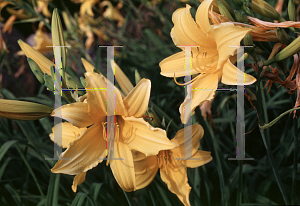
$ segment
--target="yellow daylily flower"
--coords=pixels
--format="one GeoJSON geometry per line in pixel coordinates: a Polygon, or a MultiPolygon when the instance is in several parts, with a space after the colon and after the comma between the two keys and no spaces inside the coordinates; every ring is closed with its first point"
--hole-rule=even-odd
{"type": "MultiPolygon", "coordinates": [[[[95,73],[87,72],[85,80],[87,84],[87,101],[68,104],[61,107],[61,117],[71,123],[75,126],[81,128],[88,127],[79,138],[69,144],[67,149],[62,153],[61,158],[51,170],[54,173],[63,173],[71,175],[79,175],[73,185],[75,185],[82,181],[84,175],[82,174],[94,167],[106,157],[106,142],[107,138],[106,127],[109,126],[106,121],[107,109],[107,102],[115,102],[114,119],[115,137],[114,145],[115,151],[115,158],[123,158],[123,160],[109,160],[112,172],[116,180],[122,189],[126,191],[132,191],[136,190],[135,175],[131,150],[139,151],[147,156],[151,155],[155,155],[161,150],[171,149],[177,146],[168,139],[164,130],[158,128],[154,128],[142,118],[147,109],[150,96],[150,89],[151,85],[150,80],[142,79],[138,85],[123,99],[119,90],[109,83],[103,75],[95,73]],[[114,93],[108,93],[104,90],[97,90],[97,88],[107,88],[108,85],[114,88],[114,93]],[[63,159],[68,157],[68,161],[63,159]]],[[[54,115],[58,109],[51,114],[54,115]]]]}
{"type": "Polygon", "coordinates": [[[190,137],[186,140],[184,138],[184,129],[179,130],[175,136],[171,141],[179,145],[179,147],[173,149],[161,151],[159,153],[157,156],[151,156],[147,157],[143,154],[138,152],[133,152],[134,163],[136,180],[136,185],[137,189],[143,188],[150,184],[159,169],[161,178],[168,186],[169,190],[176,195],[181,201],[185,206],[190,205],[189,199],[189,195],[191,188],[188,183],[187,171],[187,167],[193,168],[201,166],[211,161],[212,159],[210,152],[198,150],[200,145],[200,139],[203,137],[204,131],[201,125],[195,124],[191,126],[192,130],[191,134],[187,134],[186,137],[190,137]],[[184,152],[184,144],[192,145],[192,152],[191,156],[185,157],[184,152]],[[196,160],[192,158],[200,158],[200,160],[196,160]]]}
{"type": "MultiPolygon", "coordinates": [[[[186,5],[186,8],[180,8],[174,12],[172,18],[174,25],[171,31],[171,36],[175,45],[182,46],[199,46],[197,47],[192,47],[192,64],[191,75],[201,73],[192,82],[192,90],[190,87],[185,102],[180,105],[181,121],[185,124],[195,108],[203,103],[204,101],[213,99],[220,78],[222,83],[232,85],[237,85],[237,78],[244,78],[244,85],[248,85],[253,83],[257,80],[250,75],[246,74],[233,65],[231,61],[236,53],[237,48],[232,46],[238,46],[245,35],[251,31],[251,29],[240,27],[228,22],[217,25],[210,25],[208,17],[209,8],[212,0],[204,0],[198,8],[196,14],[196,23],[190,13],[191,6],[186,5]],[[184,111],[184,103],[192,97],[191,109],[192,111],[184,111]]],[[[185,52],[184,50],[165,59],[160,63],[161,71],[161,75],[168,77],[180,77],[184,76],[185,52]]]]}

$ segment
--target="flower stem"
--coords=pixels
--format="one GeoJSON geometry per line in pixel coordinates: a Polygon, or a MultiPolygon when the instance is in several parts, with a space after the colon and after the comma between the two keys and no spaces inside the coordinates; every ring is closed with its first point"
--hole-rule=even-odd
{"type": "Polygon", "coordinates": [[[242,204],[242,185],[243,177],[242,179],[243,171],[243,167],[242,160],[240,160],[238,161],[239,167],[239,178],[238,183],[237,199],[236,205],[238,206],[242,204]]]}
{"type": "Polygon", "coordinates": [[[123,190],[124,195],[126,198],[129,205],[129,206],[133,206],[132,202],[128,194],[123,190]]]}
{"type": "MultiPolygon", "coordinates": [[[[295,201],[296,199],[296,194],[295,196],[296,190],[296,186],[297,168],[297,163],[298,151],[297,147],[298,143],[298,123],[296,118],[293,118],[293,122],[294,140],[294,153],[293,166],[292,183],[291,199],[291,203],[292,205],[296,203],[295,201]]],[[[296,102],[295,95],[291,95],[291,96],[292,107],[295,102],[296,102]]]]}
{"type": "Polygon", "coordinates": [[[36,177],[33,171],[24,155],[21,149],[18,144],[17,142],[15,145],[15,146],[20,155],[28,170],[30,174],[31,174],[34,181],[36,185],[38,190],[43,198],[44,196],[44,194],[36,177]]]}
{"type": "Polygon", "coordinates": [[[264,131],[260,128],[259,128],[261,136],[263,140],[264,145],[267,151],[267,153],[272,169],[277,183],[284,200],[285,204],[288,205],[289,205],[289,203],[284,189],[276,167],[275,162],[272,155],[270,147],[268,144],[264,135],[264,131]]]}
{"type": "MultiPolygon", "coordinates": [[[[266,140],[263,129],[259,128],[262,139],[267,152],[267,155],[273,171],[276,181],[279,187],[281,193],[283,197],[285,204],[288,205],[288,200],[280,178],[275,163],[274,159],[271,152],[270,143],[267,141],[266,140]]],[[[257,104],[257,108],[259,120],[259,126],[263,126],[264,124],[264,112],[263,114],[264,109],[263,107],[264,105],[262,101],[263,101],[261,94],[261,86],[260,88],[261,79],[260,74],[262,70],[262,65],[258,66],[258,75],[256,87],[257,104]]]]}

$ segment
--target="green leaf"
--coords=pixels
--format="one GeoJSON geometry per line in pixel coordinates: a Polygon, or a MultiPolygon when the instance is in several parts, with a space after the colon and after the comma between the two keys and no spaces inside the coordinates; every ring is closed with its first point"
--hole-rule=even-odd
{"type": "Polygon", "coordinates": [[[59,186],[60,184],[60,174],[56,174],[52,173],[50,176],[49,186],[48,187],[47,198],[46,205],[49,206],[54,206],[58,205],[59,186]]]}
{"type": "Polygon", "coordinates": [[[7,142],[6,142],[1,146],[0,151],[0,162],[1,160],[10,147],[16,143],[18,141],[16,140],[12,140],[7,142]]]}

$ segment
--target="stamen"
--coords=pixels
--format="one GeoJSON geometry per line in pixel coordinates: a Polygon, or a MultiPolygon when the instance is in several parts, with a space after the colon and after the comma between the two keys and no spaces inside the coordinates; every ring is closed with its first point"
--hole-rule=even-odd
{"type": "Polygon", "coordinates": [[[107,140],[107,135],[106,128],[107,122],[103,122],[102,124],[103,128],[103,137],[106,142],[107,140]]]}
{"type": "MultiPolygon", "coordinates": [[[[118,142],[119,140],[119,125],[116,121],[116,123],[114,123],[115,127],[115,141],[118,142]]],[[[103,128],[103,137],[106,142],[107,140],[107,122],[103,122],[102,124],[103,128]]]]}
{"type": "Polygon", "coordinates": [[[198,76],[190,81],[186,83],[178,83],[175,76],[175,72],[174,74],[174,80],[177,85],[181,86],[185,86],[189,84],[190,84],[196,80],[198,76]]]}
{"type": "Polygon", "coordinates": [[[116,121],[115,126],[116,126],[115,131],[115,141],[118,142],[119,140],[119,125],[116,121]]]}

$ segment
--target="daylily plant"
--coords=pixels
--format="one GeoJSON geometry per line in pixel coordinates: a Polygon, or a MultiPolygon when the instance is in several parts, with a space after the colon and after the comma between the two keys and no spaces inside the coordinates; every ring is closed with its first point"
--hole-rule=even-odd
{"type": "Polygon", "coordinates": [[[114,145],[115,151],[115,158],[123,158],[123,160],[108,160],[114,176],[121,188],[126,191],[132,191],[136,190],[136,185],[133,159],[131,151],[138,151],[148,156],[155,155],[161,150],[174,149],[177,145],[168,139],[164,130],[158,128],[154,128],[142,118],[148,107],[151,85],[150,80],[142,79],[138,85],[123,99],[119,90],[109,83],[103,75],[95,73],[87,72],[85,76],[87,95],[87,99],[83,101],[65,105],[55,110],[53,116],[60,110],[62,118],[68,121],[78,128],[89,127],[82,132],[81,136],[70,144],[66,150],[61,154],[61,158],[51,170],[54,173],[63,173],[71,175],[77,175],[74,179],[73,187],[84,181],[85,175],[84,173],[94,167],[103,160],[106,156],[107,127],[113,126],[115,137],[114,145]],[[115,104],[114,117],[114,125],[107,125],[107,104],[115,104]],[[114,88],[114,93],[105,92],[108,85],[114,88]]]}
{"type": "Polygon", "coordinates": [[[143,154],[138,152],[133,152],[133,155],[137,190],[145,187],[152,182],[159,168],[160,170],[160,175],[162,180],[167,184],[170,191],[177,195],[177,196],[185,206],[190,205],[189,199],[189,195],[191,188],[188,183],[187,171],[187,167],[193,168],[201,166],[211,161],[212,159],[210,152],[198,150],[200,145],[200,139],[204,136],[204,131],[202,127],[198,124],[194,124],[191,129],[189,134],[184,134],[184,129],[179,130],[175,136],[171,141],[174,143],[179,145],[179,147],[173,149],[160,151],[157,156],[151,156],[147,157],[143,154]],[[190,145],[192,146],[191,150],[192,150],[191,156],[185,156],[184,151],[184,144],[190,145]]]}
{"type": "MultiPolygon", "coordinates": [[[[195,108],[203,103],[204,101],[213,99],[220,78],[222,83],[230,85],[240,85],[236,79],[244,79],[243,85],[248,85],[253,83],[257,80],[250,75],[246,74],[233,65],[236,60],[236,55],[237,47],[246,34],[252,30],[240,27],[228,22],[217,25],[210,25],[208,15],[208,13],[212,0],[204,0],[198,8],[196,13],[195,22],[190,13],[191,6],[186,5],[186,8],[180,8],[173,13],[172,19],[174,26],[171,31],[171,36],[174,44],[181,48],[184,46],[197,46],[192,48],[192,64],[191,75],[201,73],[192,80],[192,89],[188,86],[188,94],[185,100],[181,105],[179,109],[181,116],[181,122],[186,123],[195,108]],[[187,99],[192,99],[191,107],[191,111],[184,111],[184,106],[187,99]]],[[[185,75],[185,51],[181,51],[165,59],[160,63],[161,71],[161,75],[168,77],[181,77],[185,75]]]]}

